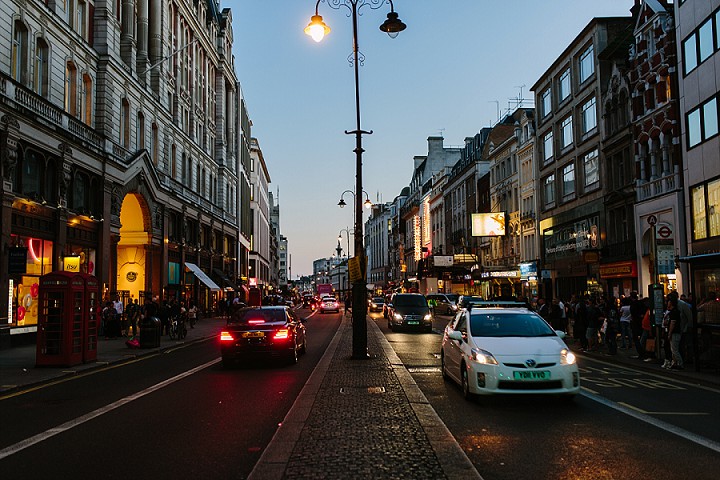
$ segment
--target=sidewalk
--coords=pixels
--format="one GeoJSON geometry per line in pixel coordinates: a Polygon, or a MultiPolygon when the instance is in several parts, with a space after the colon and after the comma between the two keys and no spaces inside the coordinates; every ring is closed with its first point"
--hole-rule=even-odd
{"type": "Polygon", "coordinates": [[[374,478],[419,479],[482,479],[447,428],[442,422],[373,320],[368,318],[368,349],[372,357],[367,360],[352,360],[352,326],[349,317],[343,316],[343,322],[324,355],[248,478],[254,480],[325,478],[369,479],[374,478]]]}
{"type": "Polygon", "coordinates": [[[572,338],[572,335],[568,335],[565,339],[571,350],[580,356],[610,363],[617,365],[634,368],[652,373],[682,380],[687,382],[701,384],[706,386],[720,388],[720,370],[707,367],[703,368],[699,371],[696,371],[691,359],[685,359],[684,370],[668,370],[661,367],[663,361],[655,359],[649,362],[644,362],[642,359],[634,358],[637,354],[635,348],[627,349],[623,349],[618,346],[617,354],[609,355],[606,345],[600,345],[597,351],[591,352],[581,352],[579,343],[572,338]]]}
{"type": "Polygon", "coordinates": [[[226,321],[225,317],[202,318],[193,329],[188,328],[188,334],[184,340],[172,340],[166,335],[161,337],[160,348],[131,349],[124,344],[128,338],[122,337],[110,339],[99,338],[98,347],[97,361],[68,367],[36,367],[36,344],[20,346],[0,350],[0,396],[35,385],[47,383],[65,377],[78,375],[84,372],[105,367],[109,364],[124,362],[142,356],[161,352],[185,344],[201,341],[210,337],[217,336],[226,321]]]}

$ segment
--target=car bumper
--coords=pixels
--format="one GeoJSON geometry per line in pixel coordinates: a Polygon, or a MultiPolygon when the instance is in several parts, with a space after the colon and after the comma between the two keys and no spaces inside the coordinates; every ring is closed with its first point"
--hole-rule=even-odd
{"type": "Polygon", "coordinates": [[[394,326],[410,329],[425,329],[432,328],[432,319],[426,320],[423,318],[417,319],[413,319],[403,318],[402,320],[392,317],[389,322],[394,326]]]}
{"type": "Polygon", "coordinates": [[[232,345],[223,345],[221,348],[221,355],[223,359],[241,360],[256,359],[281,359],[291,355],[295,347],[293,340],[287,342],[268,344],[259,344],[243,343],[242,340],[232,345]]]}
{"type": "Polygon", "coordinates": [[[505,365],[491,365],[479,364],[472,362],[469,368],[468,379],[472,393],[483,395],[501,394],[516,395],[534,395],[541,394],[564,395],[576,395],[580,389],[580,379],[577,365],[558,365],[536,369],[547,373],[547,378],[541,379],[518,379],[516,372],[521,372],[526,375],[534,373],[532,370],[509,367],[505,365]]]}

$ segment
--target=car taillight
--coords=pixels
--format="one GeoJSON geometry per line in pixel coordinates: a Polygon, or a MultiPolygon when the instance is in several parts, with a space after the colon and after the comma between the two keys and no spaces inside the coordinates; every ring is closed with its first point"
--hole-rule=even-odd
{"type": "Polygon", "coordinates": [[[220,341],[222,342],[229,341],[234,341],[234,338],[230,332],[226,331],[221,331],[220,337],[220,341]]]}
{"type": "Polygon", "coordinates": [[[274,340],[285,340],[289,338],[290,334],[290,333],[289,329],[280,329],[275,332],[275,333],[273,337],[274,340]]]}

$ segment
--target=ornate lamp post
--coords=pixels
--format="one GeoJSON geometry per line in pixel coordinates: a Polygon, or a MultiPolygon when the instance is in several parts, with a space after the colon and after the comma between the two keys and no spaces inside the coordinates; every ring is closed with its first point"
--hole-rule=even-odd
{"type": "MultiPolygon", "coordinates": [[[[358,10],[363,7],[368,6],[374,10],[389,2],[391,9],[386,20],[379,28],[393,38],[407,27],[395,14],[392,0],[326,0],[327,5],[335,10],[346,6],[350,11],[352,20],[353,38],[353,49],[352,62],[354,69],[356,117],[356,128],[352,131],[345,131],[346,134],[354,134],[356,138],[356,161],[355,212],[354,239],[355,256],[360,263],[362,274],[360,279],[353,282],[353,335],[352,358],[357,359],[368,358],[367,345],[367,326],[366,319],[367,313],[365,268],[366,263],[363,242],[362,208],[363,204],[361,192],[363,192],[362,179],[362,135],[373,133],[361,129],[359,81],[359,59],[357,24],[358,10]]],[[[331,31],[317,11],[322,0],[318,0],[316,4],[316,10],[304,32],[318,42],[331,31]]]]}

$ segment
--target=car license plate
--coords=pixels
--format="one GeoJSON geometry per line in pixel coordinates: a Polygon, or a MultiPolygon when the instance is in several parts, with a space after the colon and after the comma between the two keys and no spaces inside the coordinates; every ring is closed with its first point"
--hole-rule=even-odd
{"type": "Polygon", "coordinates": [[[242,337],[245,338],[257,338],[264,337],[264,332],[243,332],[242,337]]]}
{"type": "Polygon", "coordinates": [[[408,321],[407,324],[410,325],[419,325],[419,321],[408,321]]]}
{"type": "Polygon", "coordinates": [[[548,380],[552,377],[550,371],[514,371],[513,374],[515,380],[548,380]]]}

